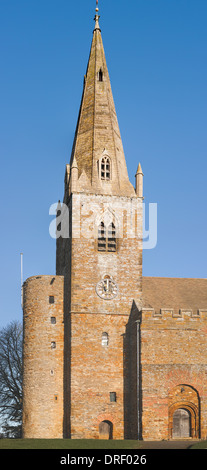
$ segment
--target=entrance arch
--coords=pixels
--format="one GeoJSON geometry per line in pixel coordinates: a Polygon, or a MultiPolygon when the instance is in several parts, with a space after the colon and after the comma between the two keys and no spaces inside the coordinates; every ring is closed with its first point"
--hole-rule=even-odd
{"type": "Polygon", "coordinates": [[[179,408],[174,412],[173,417],[173,422],[172,437],[175,438],[187,438],[191,437],[191,414],[188,410],[181,408],[179,408]]]}
{"type": "Polygon", "coordinates": [[[200,434],[200,406],[199,395],[196,389],[189,385],[185,384],[180,384],[175,387],[169,391],[168,401],[169,411],[169,439],[190,438],[199,438],[200,434]]]}
{"type": "Polygon", "coordinates": [[[102,421],[99,425],[99,439],[110,440],[108,439],[113,439],[113,425],[110,421],[104,420],[106,421],[102,421]]]}

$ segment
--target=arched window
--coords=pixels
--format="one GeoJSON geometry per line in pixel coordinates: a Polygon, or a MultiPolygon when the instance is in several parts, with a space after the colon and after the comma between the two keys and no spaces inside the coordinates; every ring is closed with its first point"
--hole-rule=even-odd
{"type": "Polygon", "coordinates": [[[103,72],[101,68],[98,73],[98,78],[99,82],[103,82],[103,72]]]}
{"type": "Polygon", "coordinates": [[[101,222],[98,228],[98,251],[111,252],[116,252],[117,250],[116,230],[114,223],[110,223],[107,230],[104,224],[104,222],[101,222]]]}
{"type": "Polygon", "coordinates": [[[102,334],[102,346],[104,347],[108,346],[109,340],[108,334],[105,332],[102,334]]]}
{"type": "Polygon", "coordinates": [[[109,181],[111,178],[111,165],[110,158],[106,156],[104,156],[101,160],[101,180],[109,181]]]}

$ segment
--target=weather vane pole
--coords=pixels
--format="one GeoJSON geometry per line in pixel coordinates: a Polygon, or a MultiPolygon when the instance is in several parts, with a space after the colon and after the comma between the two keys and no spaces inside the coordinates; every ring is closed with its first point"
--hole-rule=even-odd
{"type": "Polygon", "coordinates": [[[96,23],[95,26],[95,27],[94,31],[98,30],[101,31],[99,25],[99,19],[100,17],[98,13],[99,13],[99,0],[96,0],[96,11],[95,18],[94,18],[96,23]]]}

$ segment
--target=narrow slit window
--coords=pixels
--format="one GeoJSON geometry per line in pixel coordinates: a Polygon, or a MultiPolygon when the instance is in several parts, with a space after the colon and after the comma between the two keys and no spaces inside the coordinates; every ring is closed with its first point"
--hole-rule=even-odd
{"type": "Polygon", "coordinates": [[[56,349],[56,342],[52,341],[54,342],[51,342],[51,349],[56,349]]]}
{"type": "Polygon", "coordinates": [[[116,392],[110,392],[110,402],[116,402],[116,392]]]}
{"type": "Polygon", "coordinates": [[[56,317],[51,317],[51,324],[56,324],[56,317]]]}
{"type": "Polygon", "coordinates": [[[103,82],[103,73],[102,69],[100,69],[98,74],[98,78],[99,82],[103,82]]]}
{"type": "Polygon", "coordinates": [[[109,338],[107,333],[105,331],[102,335],[102,345],[103,347],[107,347],[109,342],[109,338]]]}
{"type": "Polygon", "coordinates": [[[49,304],[54,304],[54,296],[49,296],[49,304]]]}

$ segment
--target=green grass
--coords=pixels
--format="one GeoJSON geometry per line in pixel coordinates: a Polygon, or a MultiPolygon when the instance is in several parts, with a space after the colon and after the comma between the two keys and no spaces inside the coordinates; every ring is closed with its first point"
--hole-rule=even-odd
{"type": "Polygon", "coordinates": [[[207,449],[207,442],[205,439],[204,441],[200,441],[192,446],[191,449],[207,449]]]}
{"type": "MultiPolygon", "coordinates": [[[[145,449],[145,441],[129,440],[80,440],[58,439],[0,439],[0,450],[3,449],[50,449],[71,450],[86,449],[90,450],[99,449],[113,449],[115,450],[122,449],[126,450],[131,449],[145,449]]],[[[191,446],[189,441],[189,448],[194,449],[207,449],[207,441],[198,441],[197,443],[191,446]]],[[[162,446],[162,442],[160,442],[160,448],[164,448],[162,446]]]]}
{"type": "Polygon", "coordinates": [[[0,449],[70,449],[74,450],[79,449],[133,449],[141,448],[142,443],[136,440],[80,440],[58,439],[53,439],[49,440],[45,439],[0,439],[0,449]]]}

